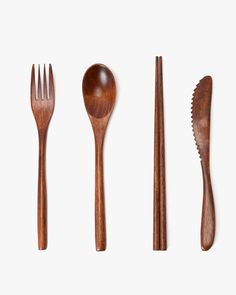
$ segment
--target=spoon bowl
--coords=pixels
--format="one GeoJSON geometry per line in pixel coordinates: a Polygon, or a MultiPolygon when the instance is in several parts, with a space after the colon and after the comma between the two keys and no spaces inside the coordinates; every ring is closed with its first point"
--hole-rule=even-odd
{"type": "Polygon", "coordinates": [[[84,76],[83,83],[83,93],[85,106],[87,111],[90,116],[97,118],[102,118],[108,115],[112,110],[114,106],[116,94],[116,88],[115,81],[114,77],[112,73],[105,65],[99,64],[95,64],[89,68],[86,72],[84,76]]]}

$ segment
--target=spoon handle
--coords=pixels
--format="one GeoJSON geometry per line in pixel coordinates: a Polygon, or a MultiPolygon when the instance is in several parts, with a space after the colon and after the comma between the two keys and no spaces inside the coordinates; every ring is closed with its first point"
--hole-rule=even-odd
{"type": "Polygon", "coordinates": [[[103,140],[96,139],[96,174],[95,195],[95,226],[96,246],[96,250],[99,251],[104,251],[106,248],[106,232],[105,211],[104,190],[103,166],[103,140]]]}
{"type": "Polygon", "coordinates": [[[47,131],[42,131],[44,132],[39,132],[39,158],[38,179],[38,246],[39,250],[43,250],[47,248],[47,196],[46,175],[46,169],[45,165],[46,153],[46,143],[47,131]]]}

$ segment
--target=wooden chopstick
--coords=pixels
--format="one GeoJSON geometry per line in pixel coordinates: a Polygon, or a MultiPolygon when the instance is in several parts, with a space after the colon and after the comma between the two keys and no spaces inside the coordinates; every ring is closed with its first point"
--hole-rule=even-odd
{"type": "Polygon", "coordinates": [[[162,57],[156,57],[155,95],[155,110],[154,133],[154,203],[153,226],[153,250],[167,250],[167,241],[166,218],[166,198],[165,175],[165,154],[164,131],[164,117],[163,94],[163,85],[162,62],[162,57]]]}

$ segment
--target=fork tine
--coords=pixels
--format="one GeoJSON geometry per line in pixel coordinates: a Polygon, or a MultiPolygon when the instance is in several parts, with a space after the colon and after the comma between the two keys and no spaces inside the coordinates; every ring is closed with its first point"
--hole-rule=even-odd
{"type": "Polygon", "coordinates": [[[46,99],[48,98],[47,89],[47,83],[46,70],[45,65],[44,63],[44,67],[43,82],[43,98],[46,99]]]}
{"type": "Polygon", "coordinates": [[[49,99],[54,99],[55,94],[54,89],[53,73],[52,69],[52,65],[50,63],[49,66],[49,99]]]}
{"type": "Polygon", "coordinates": [[[36,93],[35,78],[35,66],[33,63],[32,67],[31,76],[31,100],[34,99],[36,99],[36,93]]]}
{"type": "Polygon", "coordinates": [[[40,65],[38,65],[38,99],[42,99],[42,91],[41,80],[40,69],[40,65]]]}

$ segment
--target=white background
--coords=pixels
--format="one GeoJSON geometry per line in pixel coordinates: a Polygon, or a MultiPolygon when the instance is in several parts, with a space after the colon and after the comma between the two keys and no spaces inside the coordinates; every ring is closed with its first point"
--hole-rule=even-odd
{"type": "Polygon", "coordinates": [[[236,294],[234,265],[236,260],[236,192],[235,183],[236,151],[235,130],[236,84],[235,1],[87,1],[8,1],[0,1],[0,126],[1,131],[0,164],[0,294],[6,295],[71,294],[96,295],[145,294],[236,294]],[[108,247],[106,252],[96,253],[94,242],[94,146],[92,130],[83,103],[81,83],[84,72],[92,63],[105,63],[114,73],[118,87],[117,102],[107,132],[105,148],[105,181],[108,247]],[[47,156],[49,242],[47,251],[37,251],[37,178],[38,142],[36,126],[30,107],[30,73],[32,63],[49,63],[53,64],[56,92],[56,104],[48,135],[47,156]],[[209,252],[202,252],[200,246],[200,227],[202,196],[202,179],[200,163],[192,135],[190,113],[192,92],[199,80],[206,74],[212,75],[214,84],[212,103],[211,156],[212,179],[216,205],[217,229],[215,244],[209,252]],[[163,55],[165,109],[167,201],[168,209],[168,252],[152,252],[153,150],[154,82],[155,55],[163,55]]]}

